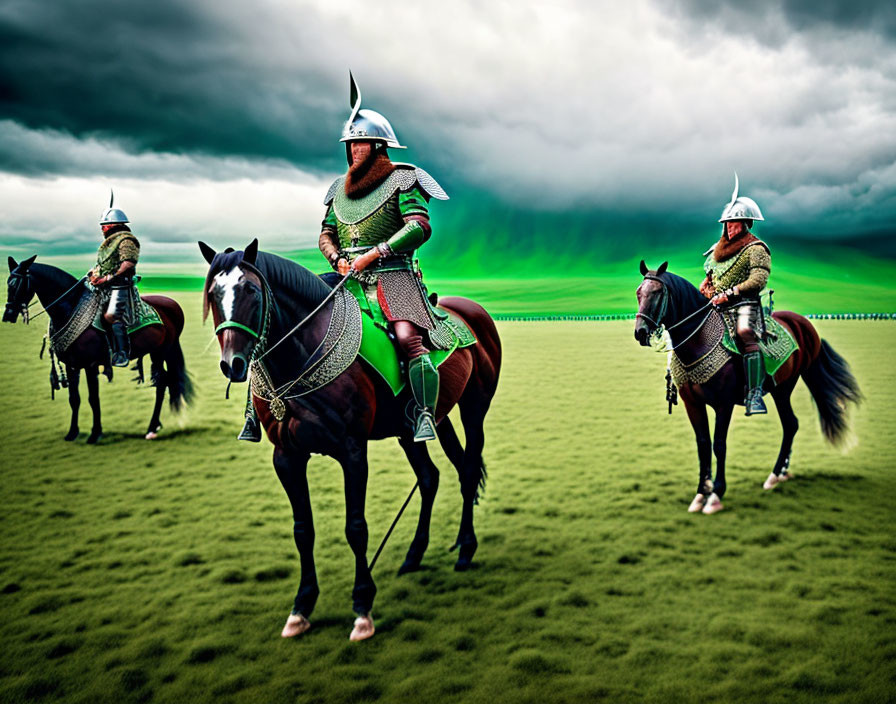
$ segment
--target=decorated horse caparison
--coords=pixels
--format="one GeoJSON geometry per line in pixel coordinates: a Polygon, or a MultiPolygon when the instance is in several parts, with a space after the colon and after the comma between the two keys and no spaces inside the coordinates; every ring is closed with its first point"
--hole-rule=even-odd
{"type": "MultiPolygon", "coordinates": [[[[722,313],[685,279],[667,271],[667,262],[650,271],[642,260],[640,268],[644,279],[637,291],[639,307],[633,334],[641,345],[648,346],[652,335],[667,331],[672,347],[672,373],[696,436],[699,462],[697,493],[689,508],[691,512],[715,513],[722,508],[721,500],[726,490],[725,468],[727,432],[735,405],[744,403],[745,377],[742,364],[730,339],[722,313]],[[715,431],[710,436],[707,405],[715,410],[715,431]],[[711,456],[715,452],[717,473],[712,479],[711,456]]],[[[816,404],[823,434],[833,444],[840,442],[847,433],[847,404],[860,402],[861,394],[847,363],[817,332],[809,320],[793,312],[775,312],[767,322],[774,337],[761,343],[767,371],[771,366],[775,371],[764,378],[763,389],[774,399],[783,429],[783,437],[778,457],[764,487],[769,489],[788,479],[792,444],[799,425],[791,405],[791,395],[800,377],[805,382],[816,404]]]]}
{"type": "MultiPolygon", "coordinates": [[[[428,544],[431,513],[440,475],[423,442],[414,442],[413,396],[407,387],[393,341],[361,310],[356,298],[344,287],[334,290],[321,278],[294,262],[257,250],[257,239],[242,251],[216,252],[202,242],[199,246],[210,265],[204,292],[205,314],[212,313],[221,350],[221,371],[232,383],[250,380],[254,408],[274,449],[273,465],[292,505],[295,541],[301,562],[301,578],[292,610],[281,635],[288,638],[306,631],[319,594],[313,551],[314,533],[306,472],[311,453],[331,456],[341,464],[344,476],[346,510],[345,535],[356,559],[352,609],[357,615],[351,637],[355,641],[373,635],[372,607],[376,590],[367,559],[368,530],[364,512],[368,472],[367,447],[368,441],[396,436],[418,479],[422,503],[417,528],[399,573],[418,569],[428,544]]],[[[498,383],[502,347],[493,321],[482,307],[466,298],[440,298],[438,308],[444,318],[440,333],[447,349],[432,352],[441,377],[434,415],[439,442],[459,474],[463,506],[456,544],[459,554],[455,569],[468,569],[477,548],[472,509],[485,480],[483,423],[498,383]],[[456,404],[459,408],[467,443],[463,447],[447,415],[456,404]]]]}
{"type": "MultiPolygon", "coordinates": [[[[18,263],[10,256],[7,302],[2,320],[14,324],[21,313],[27,322],[29,304],[35,295],[50,318],[48,338],[51,357],[51,383],[54,388],[67,385],[71,414],[70,427],[64,439],[73,442],[79,435],[78,415],[80,406],[79,375],[84,369],[93,421],[87,443],[95,444],[102,436],[102,428],[98,378],[101,364],[110,381],[112,377],[109,342],[102,325],[101,304],[95,290],[60,268],[35,262],[36,255],[18,263]]],[[[142,357],[148,354],[151,360],[151,380],[156,389],[155,402],[146,435],[147,439],[154,439],[161,428],[160,415],[166,389],[172,411],[177,411],[191,399],[192,391],[179,340],[184,324],[183,312],[177,302],[165,296],[143,295],[142,317],[134,321],[130,337],[129,359],[137,360],[142,378],[142,357]]]]}

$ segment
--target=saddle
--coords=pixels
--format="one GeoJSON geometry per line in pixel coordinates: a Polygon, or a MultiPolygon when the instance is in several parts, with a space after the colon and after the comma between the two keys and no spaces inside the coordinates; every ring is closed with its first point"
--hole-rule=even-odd
{"type": "MultiPolygon", "coordinates": [[[[406,385],[406,376],[402,369],[403,358],[394,335],[380,327],[358,302],[352,292],[343,289],[348,306],[357,307],[360,314],[349,315],[348,320],[357,320],[360,327],[360,343],[354,356],[359,356],[372,367],[389,386],[396,397],[406,385]]],[[[447,360],[455,350],[476,344],[476,337],[463,320],[447,309],[438,306],[433,294],[428,301],[437,312],[437,322],[435,330],[429,332],[429,337],[433,348],[430,354],[430,359],[437,368],[447,360]]],[[[342,278],[329,271],[319,277],[332,288],[342,278]]]]}
{"type": "MultiPolygon", "coordinates": [[[[696,348],[698,352],[695,360],[682,360],[674,351],[670,353],[670,368],[675,385],[680,386],[684,383],[701,384],[706,382],[713,376],[733,357],[742,357],[741,353],[737,346],[734,332],[724,313],[716,312],[707,318],[698,335],[696,348]]],[[[798,348],[797,342],[786,328],[780,324],[766,307],[763,312],[764,322],[764,333],[758,343],[767,376],[773,379],[776,372],[798,348]]]]}

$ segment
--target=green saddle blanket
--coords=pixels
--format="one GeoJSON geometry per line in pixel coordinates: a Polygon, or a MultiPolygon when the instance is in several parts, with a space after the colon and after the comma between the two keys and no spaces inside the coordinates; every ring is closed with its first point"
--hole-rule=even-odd
{"type": "MultiPolygon", "coordinates": [[[[138,330],[151,325],[163,325],[162,321],[157,311],[150,305],[137,295],[137,301],[134,307],[132,323],[128,326],[128,334],[132,334],[138,330]]],[[[99,307],[95,316],[93,323],[93,327],[100,331],[105,332],[107,327],[104,324],[102,307],[99,307]]]]}
{"type": "MultiPolygon", "coordinates": [[[[798,344],[789,331],[776,320],[765,307],[764,312],[764,321],[766,333],[759,345],[767,374],[772,377],[784,363],[798,348],[798,344]]],[[[740,352],[728,325],[724,325],[725,330],[721,344],[731,353],[740,356],[740,352]]]]}
{"type": "MultiPolygon", "coordinates": [[[[385,330],[378,326],[370,315],[363,311],[362,316],[362,339],[359,354],[388,384],[396,396],[401,392],[406,383],[395,344],[385,330]]],[[[463,320],[444,308],[438,308],[439,312],[445,314],[438,324],[438,333],[441,341],[445,341],[445,348],[432,350],[430,357],[435,366],[439,367],[455,350],[473,345],[477,342],[476,337],[463,320]]]]}

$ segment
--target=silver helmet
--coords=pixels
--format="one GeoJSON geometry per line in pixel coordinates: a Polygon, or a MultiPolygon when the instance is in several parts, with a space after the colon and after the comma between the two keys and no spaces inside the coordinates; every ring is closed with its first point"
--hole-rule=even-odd
{"type": "Polygon", "coordinates": [[[113,208],[114,198],[114,192],[110,190],[110,200],[109,207],[101,214],[100,225],[129,223],[129,220],[125,214],[121,209],[113,208]]]}
{"type": "Polygon", "coordinates": [[[390,148],[404,149],[405,147],[399,143],[393,128],[387,119],[381,114],[375,111],[367,109],[360,109],[361,95],[353,76],[350,71],[350,104],[352,111],[342,131],[341,142],[362,141],[380,141],[390,148]]]}
{"type": "Polygon", "coordinates": [[[723,222],[739,220],[756,220],[760,221],[764,220],[758,205],[755,201],[748,197],[742,196],[738,196],[739,184],[737,173],[735,171],[735,185],[730,202],[726,205],[718,222],[723,222]]]}

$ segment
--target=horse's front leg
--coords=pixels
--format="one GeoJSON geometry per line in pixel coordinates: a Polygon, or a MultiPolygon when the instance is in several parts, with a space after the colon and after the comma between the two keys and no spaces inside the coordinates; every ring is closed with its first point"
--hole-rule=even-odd
{"type": "Polygon", "coordinates": [[[80,370],[66,363],[66,372],[68,383],[68,395],[71,412],[70,428],[64,439],[66,441],[73,441],[79,436],[79,429],[78,416],[80,405],[80,394],[79,390],[80,370]]]}
{"type": "Polygon", "coordinates": [[[345,535],[355,557],[355,582],[352,594],[354,611],[358,614],[350,639],[361,640],[368,638],[374,634],[374,624],[370,613],[376,590],[367,561],[368,530],[365,515],[366,490],[368,471],[366,442],[348,438],[345,455],[340,459],[344,475],[346,510],[345,535]]]}
{"type": "Polygon", "coordinates": [[[309,618],[315,606],[319,592],[313,553],[315,535],[306,474],[309,455],[289,454],[278,446],[274,451],[273,463],[279,479],[287,494],[291,504],[294,522],[294,540],[300,556],[301,572],[300,583],[291,612],[281,633],[282,637],[291,637],[299,635],[310,628],[309,618]]]}
{"type": "Polygon", "coordinates": [[[727,445],[727,434],[733,412],[734,405],[730,404],[716,408],[715,424],[713,440],[713,448],[716,460],[716,473],[712,492],[706,501],[703,513],[708,515],[722,510],[723,506],[721,501],[726,489],[725,468],[727,445]]]}
{"type": "Polygon", "coordinates": [[[101,412],[98,377],[99,371],[98,366],[92,366],[85,369],[85,376],[88,389],[88,399],[92,412],[93,419],[91,433],[87,440],[88,444],[96,444],[102,435],[101,412]]]}
{"type": "Polygon", "coordinates": [[[713,491],[711,479],[711,441],[705,401],[692,396],[687,386],[683,386],[680,392],[689,419],[694,430],[697,445],[699,465],[699,475],[697,492],[687,511],[694,513],[702,511],[705,507],[707,498],[713,491]]]}

